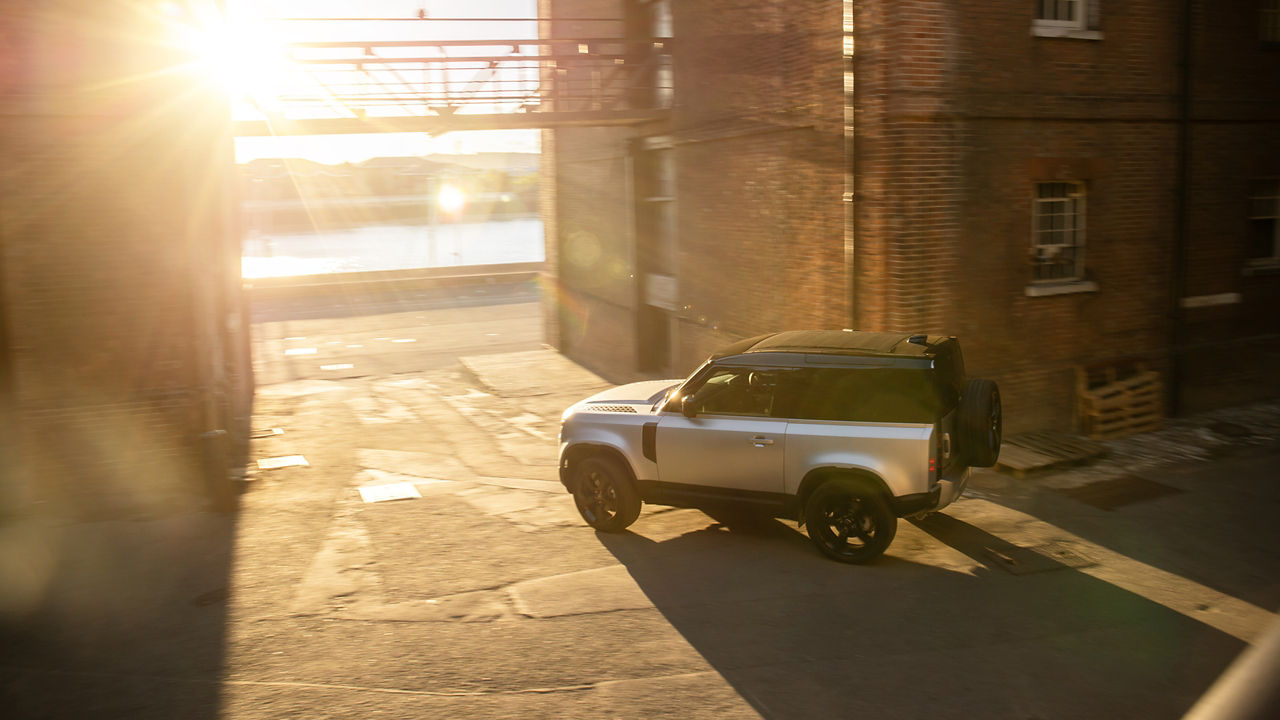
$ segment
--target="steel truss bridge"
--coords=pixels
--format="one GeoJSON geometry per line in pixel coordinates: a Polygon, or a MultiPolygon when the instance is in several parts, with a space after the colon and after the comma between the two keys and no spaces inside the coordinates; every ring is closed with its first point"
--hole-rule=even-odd
{"type": "Polygon", "coordinates": [[[665,118],[671,95],[670,38],[630,34],[620,18],[419,18],[280,18],[273,20],[291,30],[289,37],[306,37],[286,44],[291,77],[270,96],[254,103],[258,118],[235,121],[236,136],[406,132],[442,133],[451,131],[635,124],[665,118]],[[362,34],[370,39],[347,39],[362,34]]]}

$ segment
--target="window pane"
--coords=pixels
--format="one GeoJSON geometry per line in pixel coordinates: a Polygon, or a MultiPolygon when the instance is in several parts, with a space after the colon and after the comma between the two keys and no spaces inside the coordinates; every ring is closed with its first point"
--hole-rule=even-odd
{"type": "Polygon", "coordinates": [[[705,413],[768,416],[772,410],[773,392],[776,379],[773,372],[736,369],[717,370],[693,396],[699,412],[705,413]]]}
{"type": "Polygon", "coordinates": [[[1252,225],[1252,234],[1250,252],[1250,259],[1265,259],[1277,257],[1276,239],[1277,235],[1277,219],[1265,219],[1263,220],[1253,220],[1252,225]]]}
{"type": "Polygon", "coordinates": [[[1063,182],[1036,183],[1036,199],[1033,203],[1033,254],[1032,271],[1034,280],[1071,280],[1081,276],[1082,267],[1084,231],[1083,202],[1083,185],[1079,183],[1063,182]]]}

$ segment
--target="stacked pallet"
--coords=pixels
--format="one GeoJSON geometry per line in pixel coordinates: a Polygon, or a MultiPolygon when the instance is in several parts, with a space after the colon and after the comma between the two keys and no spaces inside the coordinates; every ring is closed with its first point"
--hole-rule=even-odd
{"type": "Polygon", "coordinates": [[[1078,417],[1082,433],[1095,440],[1112,439],[1159,428],[1163,417],[1162,398],[1162,384],[1158,373],[1141,361],[1129,360],[1102,365],[1076,366],[1078,417]]]}

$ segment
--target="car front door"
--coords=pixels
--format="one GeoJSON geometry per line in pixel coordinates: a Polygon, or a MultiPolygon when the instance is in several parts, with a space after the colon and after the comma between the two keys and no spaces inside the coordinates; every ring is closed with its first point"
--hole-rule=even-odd
{"type": "Polygon", "coordinates": [[[787,420],[771,417],[774,395],[775,371],[740,367],[713,367],[699,386],[684,401],[692,411],[692,418],[681,411],[678,399],[660,414],[655,441],[659,483],[709,487],[735,491],[778,493],[783,492],[783,457],[787,420]]]}

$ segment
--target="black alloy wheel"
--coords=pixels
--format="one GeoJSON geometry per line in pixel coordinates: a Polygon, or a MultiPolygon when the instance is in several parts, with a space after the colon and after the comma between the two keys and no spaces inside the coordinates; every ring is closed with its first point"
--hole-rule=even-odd
{"type": "Polygon", "coordinates": [[[586,522],[593,527],[604,532],[620,532],[633,523],[638,516],[641,502],[634,486],[625,472],[615,461],[606,457],[590,457],[579,462],[574,472],[573,494],[578,511],[586,522]]]}
{"type": "Polygon", "coordinates": [[[896,534],[897,520],[880,493],[871,491],[857,483],[845,480],[831,480],[815,490],[806,504],[805,517],[810,539],[823,554],[837,561],[854,564],[865,563],[883,554],[896,534]]]}

